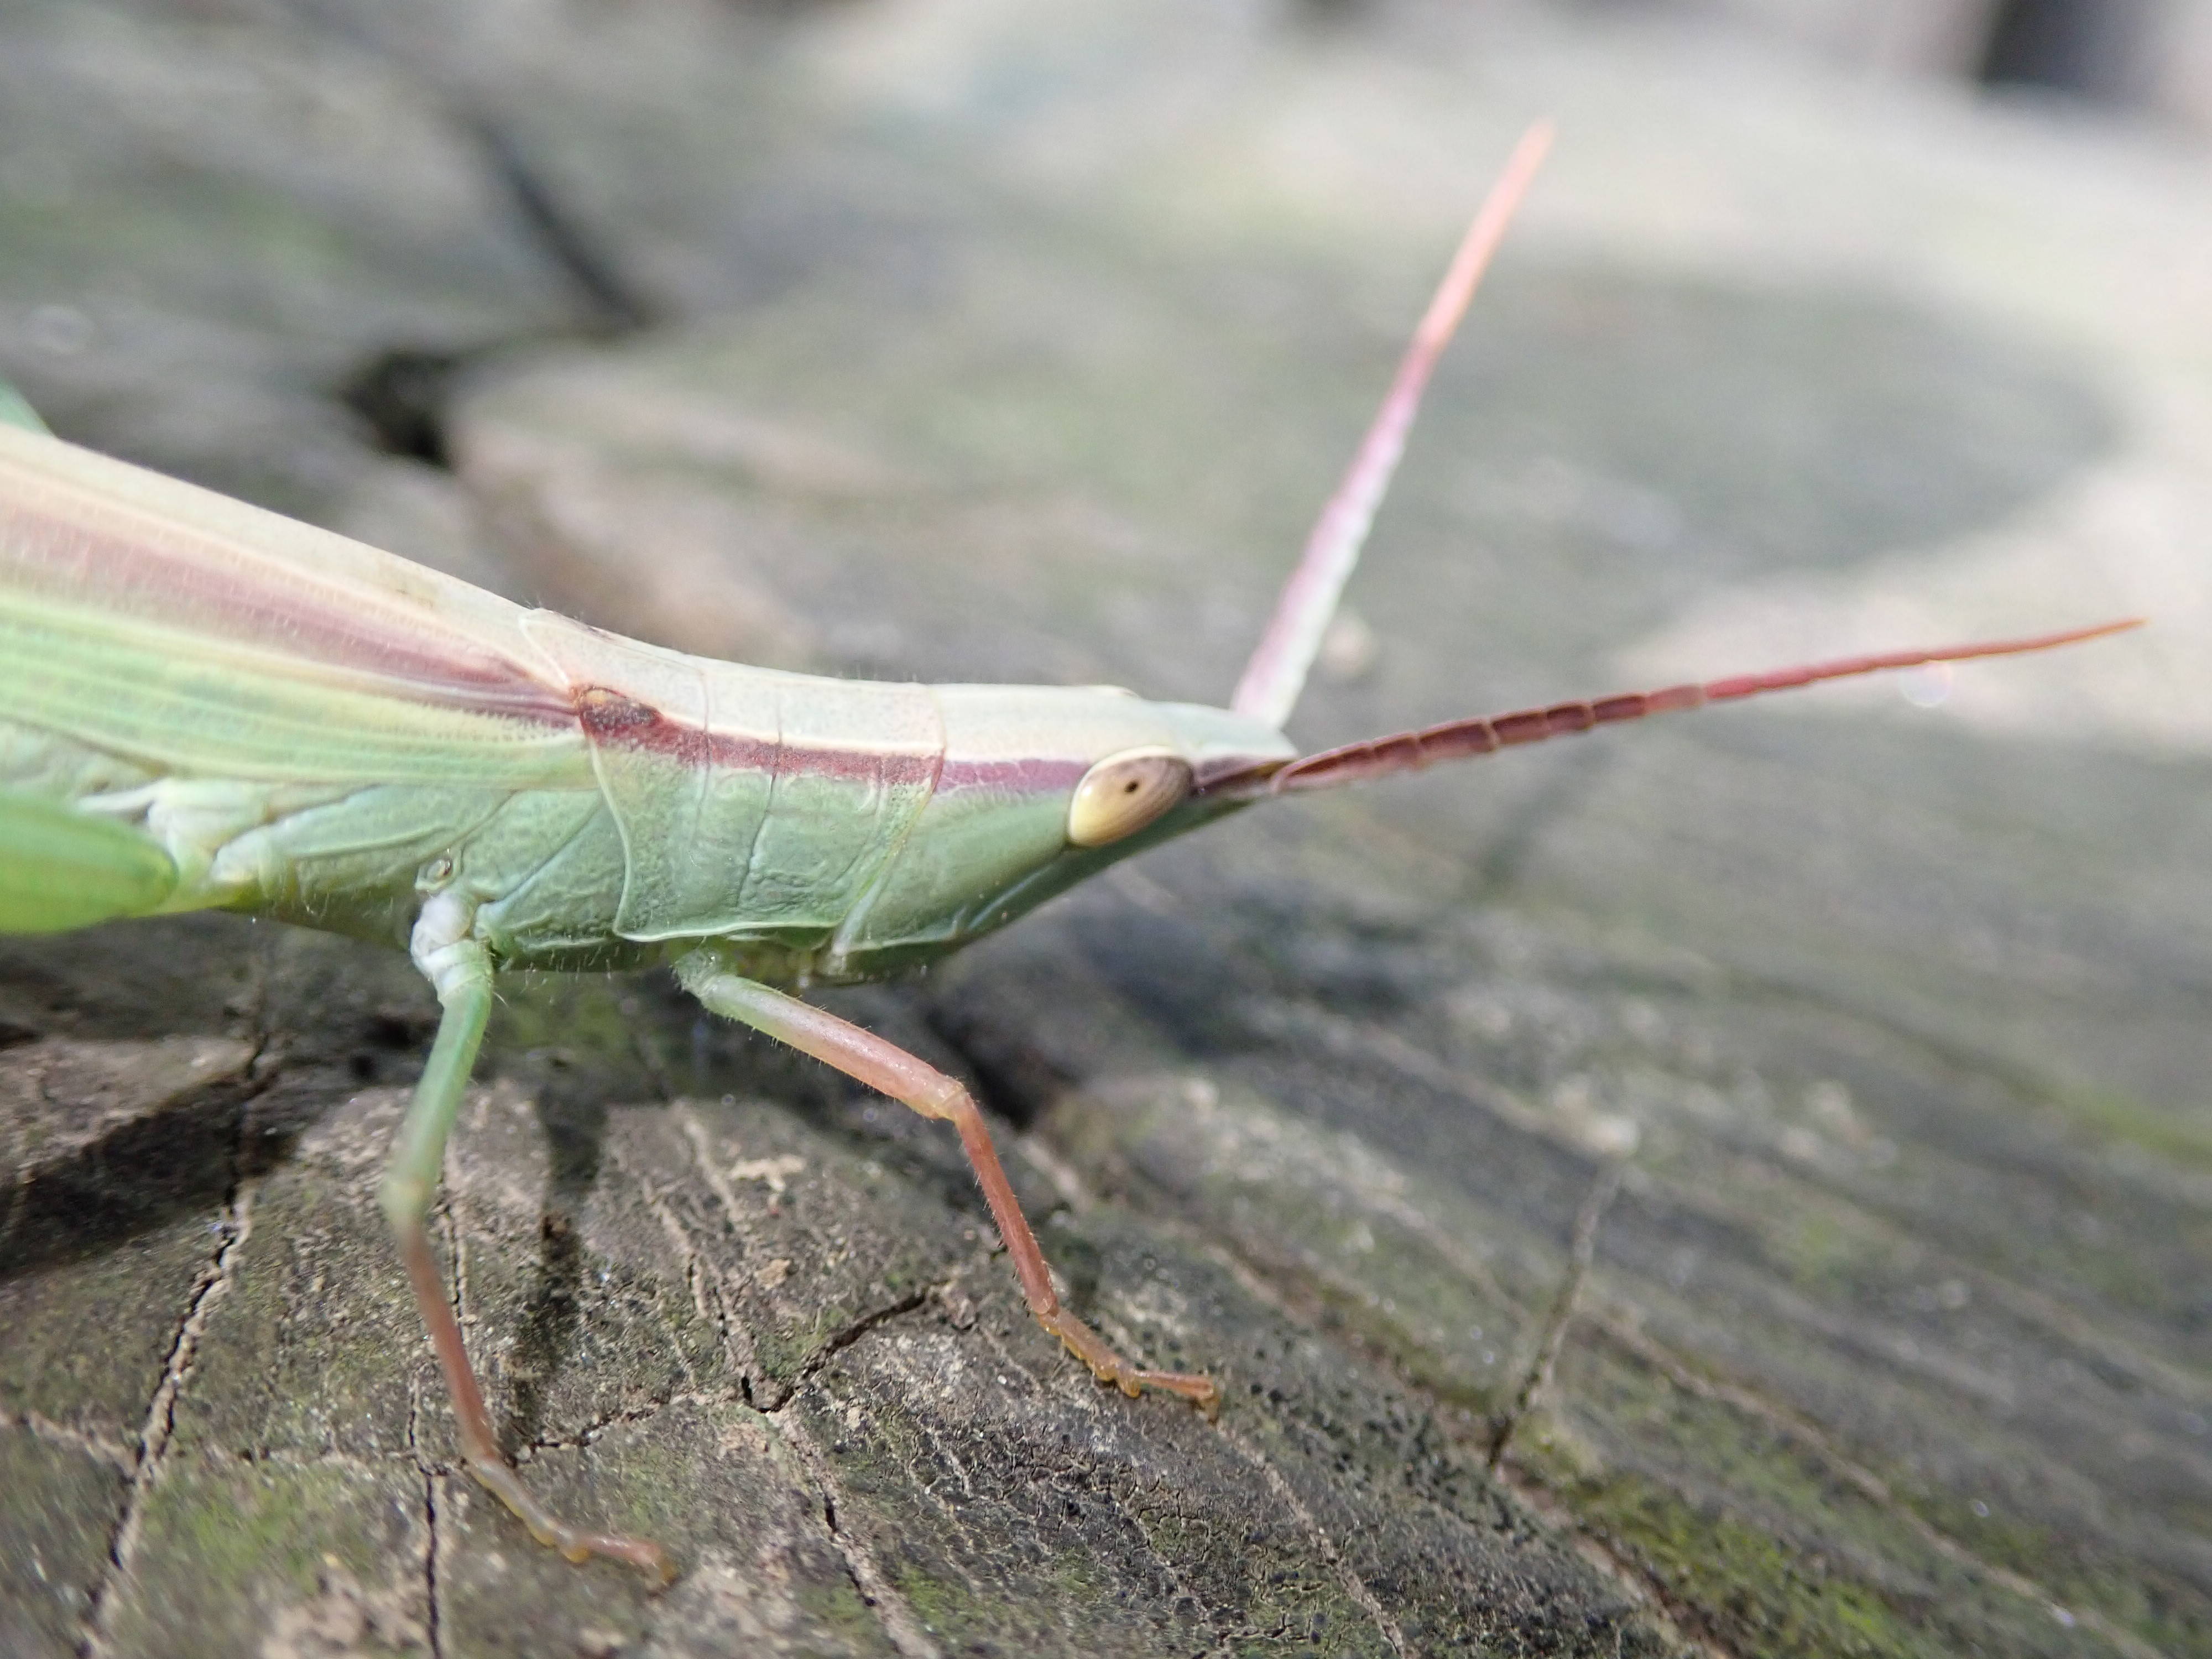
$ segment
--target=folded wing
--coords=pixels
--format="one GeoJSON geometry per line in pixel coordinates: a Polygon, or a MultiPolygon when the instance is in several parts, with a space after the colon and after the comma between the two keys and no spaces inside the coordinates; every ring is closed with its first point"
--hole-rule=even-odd
{"type": "Polygon", "coordinates": [[[0,424],[0,725],[72,739],[167,774],[307,781],[555,783],[589,776],[588,751],[566,684],[520,632],[521,608],[460,581],[345,538],[15,426],[0,424]]]}

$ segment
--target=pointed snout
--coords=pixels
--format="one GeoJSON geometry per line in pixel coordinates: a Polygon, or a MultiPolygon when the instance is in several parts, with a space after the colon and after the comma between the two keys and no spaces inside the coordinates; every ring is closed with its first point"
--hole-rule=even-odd
{"type": "Polygon", "coordinates": [[[1267,775],[1297,757],[1297,748],[1279,731],[1261,719],[1197,703],[1152,705],[1173,731],[1170,744],[1192,766],[1194,795],[1221,799],[1241,798],[1261,792],[1267,775]]]}

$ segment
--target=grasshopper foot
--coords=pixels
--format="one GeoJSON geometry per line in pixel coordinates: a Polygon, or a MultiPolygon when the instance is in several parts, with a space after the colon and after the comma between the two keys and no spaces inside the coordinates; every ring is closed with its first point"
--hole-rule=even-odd
{"type": "Polygon", "coordinates": [[[503,1462],[471,1457],[467,1460],[471,1473],[481,1485],[501,1499],[524,1523],[538,1542],[556,1549],[571,1563],[581,1564],[595,1554],[639,1568],[664,1587],[678,1577],[674,1562],[660,1547],[650,1541],[578,1528],[557,1518],[526,1489],[517,1472],[503,1462]]]}
{"type": "Polygon", "coordinates": [[[1070,1352],[1086,1364],[1100,1382],[1111,1384],[1129,1398],[1137,1398],[1146,1387],[1177,1395],[1204,1411],[1210,1421],[1218,1419],[1221,1398],[1218,1384],[1203,1374],[1158,1370],[1136,1366],[1123,1358],[1094,1330],[1062,1308],[1039,1315],[1040,1322],[1048,1332],[1059,1338],[1070,1352]]]}
{"type": "Polygon", "coordinates": [[[729,970],[709,949],[685,957],[677,968],[680,981],[710,1010],[742,1022],[823,1061],[924,1115],[955,1125],[1034,1316],[1101,1379],[1133,1399],[1147,1387],[1181,1395],[1214,1417],[1219,1409],[1220,1390],[1203,1375],[1153,1370],[1133,1365],[1089,1327],[1061,1307],[1045,1260],[1004,1171],[979,1109],[965,1086],[869,1031],[729,970]]]}

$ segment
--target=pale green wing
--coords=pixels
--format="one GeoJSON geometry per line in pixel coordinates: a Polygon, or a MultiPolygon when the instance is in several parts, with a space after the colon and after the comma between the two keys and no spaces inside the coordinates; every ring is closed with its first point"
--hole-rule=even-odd
{"type": "Polygon", "coordinates": [[[17,427],[0,425],[0,722],[117,754],[157,773],[291,782],[460,782],[499,787],[591,787],[591,763],[569,688],[520,632],[520,608],[466,584],[343,538],[17,427]]]}

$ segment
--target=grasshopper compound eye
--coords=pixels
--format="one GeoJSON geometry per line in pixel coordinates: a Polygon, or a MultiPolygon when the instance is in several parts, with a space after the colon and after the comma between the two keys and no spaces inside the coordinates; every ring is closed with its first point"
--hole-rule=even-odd
{"type": "Polygon", "coordinates": [[[1068,813],[1067,838],[1076,847],[1097,847],[1117,842],[1154,822],[1188,794],[1194,781],[1190,766],[1179,757],[1160,748],[1125,750],[1094,763],[1075,790],[1068,813]]]}

